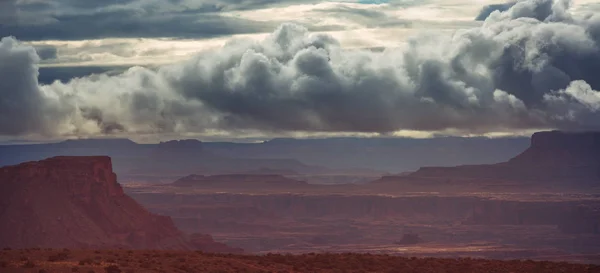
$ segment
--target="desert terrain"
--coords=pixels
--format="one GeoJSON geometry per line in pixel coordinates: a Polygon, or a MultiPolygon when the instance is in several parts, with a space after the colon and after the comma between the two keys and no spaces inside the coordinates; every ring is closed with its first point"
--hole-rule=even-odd
{"type": "MultiPolygon", "coordinates": [[[[109,156],[60,156],[0,168],[0,220],[0,246],[16,250],[7,250],[6,268],[20,272],[26,267],[48,270],[117,270],[130,270],[149,265],[140,257],[165,256],[170,258],[148,268],[159,272],[201,271],[300,272],[389,272],[398,263],[419,273],[421,267],[450,263],[452,269],[467,266],[474,272],[492,272],[481,269],[492,265],[502,272],[555,272],[543,270],[557,266],[571,267],[575,270],[597,270],[588,264],[600,264],[600,193],[598,189],[600,159],[597,154],[600,135],[596,133],[570,134],[559,132],[534,133],[528,148],[504,162],[452,167],[426,167],[396,175],[384,174],[369,181],[342,180],[370,173],[317,168],[324,173],[294,171],[274,173],[264,168],[257,172],[207,173],[188,174],[166,183],[151,181],[120,183],[116,163],[109,156]],[[314,177],[333,176],[337,178],[323,183],[301,180],[306,176],[314,177]],[[185,268],[174,260],[199,259],[206,262],[185,262],[185,268]],[[53,255],[61,255],[62,262],[46,260],[53,255]],[[357,266],[345,267],[348,259],[356,259],[357,266]],[[323,265],[313,259],[329,260],[323,265]],[[180,252],[153,252],[149,250],[163,250],[180,252]],[[199,254],[193,251],[224,254],[199,254]],[[91,263],[81,261],[93,256],[91,263]],[[557,156],[569,160],[551,160],[557,156]]],[[[178,145],[197,142],[178,142],[174,150],[164,148],[163,153],[175,155],[188,152],[178,145]]],[[[172,163],[167,156],[166,165],[153,171],[148,170],[148,175],[158,175],[172,163]]]]}
{"type": "Polygon", "coordinates": [[[529,260],[517,261],[503,261],[466,258],[456,259],[424,258],[409,258],[386,255],[358,254],[347,253],[343,254],[328,254],[314,253],[298,255],[284,255],[278,254],[252,255],[214,254],[209,253],[186,251],[130,250],[91,250],[45,249],[34,248],[15,250],[6,249],[1,251],[0,271],[8,273],[33,272],[37,273],[50,272],[118,273],[143,272],[252,272],[260,273],[271,272],[325,272],[329,273],[346,272],[375,272],[379,273],[404,272],[416,273],[429,272],[468,273],[548,273],[562,272],[577,273],[591,273],[600,272],[600,266],[549,262],[537,262],[529,260]]]}
{"type": "Polygon", "coordinates": [[[153,212],[171,217],[178,228],[187,233],[196,232],[210,234],[218,241],[256,253],[358,252],[441,257],[475,257],[499,259],[511,259],[522,258],[590,263],[600,263],[600,192],[598,188],[598,135],[547,132],[533,135],[530,147],[510,160],[494,164],[438,168],[426,167],[412,173],[384,177],[366,183],[326,184],[307,183],[291,175],[238,174],[234,175],[192,175],[181,178],[169,184],[154,185],[144,184],[129,184],[124,188],[128,194],[153,212]],[[406,234],[418,234],[419,242],[401,243],[406,234]],[[558,162],[555,158],[567,159],[558,162]]]}
{"type": "Polygon", "coordinates": [[[0,0],[0,272],[170,273],[197,272],[234,272],[537,273],[600,272],[600,0],[357,0],[353,1],[295,0],[0,0]]]}

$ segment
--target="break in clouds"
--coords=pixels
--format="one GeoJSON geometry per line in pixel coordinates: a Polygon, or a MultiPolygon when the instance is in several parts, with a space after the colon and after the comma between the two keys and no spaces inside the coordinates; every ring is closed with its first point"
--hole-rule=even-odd
{"type": "Polygon", "coordinates": [[[218,50],[203,54],[184,62],[153,69],[135,67],[119,75],[97,75],[44,86],[37,83],[39,57],[35,49],[8,37],[0,41],[0,135],[93,135],[117,133],[203,133],[212,131],[313,132],[390,132],[400,130],[434,131],[447,129],[473,133],[542,128],[573,130],[600,129],[600,14],[569,14],[569,1],[530,0],[518,2],[503,11],[485,11],[489,14],[481,27],[459,31],[451,35],[435,33],[423,34],[412,38],[402,47],[381,52],[342,49],[330,36],[310,33],[300,25],[284,24],[263,41],[235,40],[218,50]]]}

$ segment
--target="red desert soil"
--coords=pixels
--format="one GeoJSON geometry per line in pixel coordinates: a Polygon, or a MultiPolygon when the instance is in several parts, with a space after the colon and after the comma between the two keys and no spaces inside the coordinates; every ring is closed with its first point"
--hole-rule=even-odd
{"type": "Polygon", "coordinates": [[[0,251],[0,272],[105,272],[109,273],[128,272],[385,272],[418,273],[436,272],[459,273],[479,272],[492,273],[533,273],[544,272],[555,273],[600,272],[600,266],[596,265],[525,261],[505,261],[474,259],[407,258],[396,256],[364,254],[315,254],[291,255],[269,254],[261,256],[252,255],[214,254],[188,251],[146,250],[91,250],[37,249],[6,250],[0,251]]]}

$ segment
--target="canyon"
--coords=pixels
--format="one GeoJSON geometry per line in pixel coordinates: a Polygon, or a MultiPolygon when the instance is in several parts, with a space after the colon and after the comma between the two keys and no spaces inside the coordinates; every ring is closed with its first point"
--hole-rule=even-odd
{"type": "Polygon", "coordinates": [[[104,156],[85,157],[63,156],[0,168],[1,198],[0,209],[1,230],[9,232],[0,237],[2,245],[14,247],[35,247],[39,246],[101,248],[111,247],[177,249],[197,249],[213,252],[265,254],[270,253],[357,252],[430,257],[473,257],[499,259],[525,259],[566,261],[582,263],[600,263],[600,195],[598,174],[600,133],[567,133],[554,131],[533,134],[529,147],[502,162],[451,167],[424,167],[412,172],[378,176],[363,170],[371,179],[343,183],[344,179],[356,178],[354,171],[333,173],[308,172],[297,169],[264,167],[228,172],[207,169],[219,165],[205,163],[215,159],[198,160],[197,153],[204,153],[203,143],[192,141],[165,143],[148,150],[148,157],[161,159],[163,163],[152,165],[153,175],[164,174],[166,182],[146,181],[119,184],[112,164],[119,164],[119,168],[133,170],[133,165],[104,156]],[[314,175],[327,183],[314,183],[314,175]],[[69,229],[86,230],[85,234],[69,229]]]}
{"type": "Polygon", "coordinates": [[[504,259],[522,258],[563,260],[600,263],[600,192],[598,188],[600,180],[594,171],[599,165],[598,146],[600,134],[589,133],[540,132],[532,136],[530,147],[507,161],[493,164],[450,167],[425,167],[411,173],[386,176],[368,183],[324,185],[307,183],[293,175],[239,175],[214,176],[190,175],[169,184],[155,185],[128,185],[125,190],[134,198],[154,212],[171,216],[178,227],[187,232],[211,233],[217,240],[257,253],[280,252],[302,253],[316,251],[339,252],[360,252],[451,257],[463,256],[504,259]],[[422,241],[414,244],[398,245],[407,234],[416,234],[422,241]]]}
{"type": "Polygon", "coordinates": [[[218,241],[256,253],[280,252],[284,253],[331,252],[360,252],[449,257],[464,256],[500,259],[530,258],[535,259],[549,259],[556,257],[571,261],[600,263],[600,234],[598,228],[598,218],[594,210],[600,207],[599,196],[579,195],[566,196],[554,195],[520,196],[446,195],[425,193],[390,196],[384,195],[335,194],[251,193],[221,189],[219,193],[196,192],[189,188],[158,188],[133,187],[127,189],[131,196],[154,212],[171,216],[178,227],[185,232],[211,233],[218,241]],[[412,245],[396,245],[407,234],[418,234],[424,242],[412,245]]]}

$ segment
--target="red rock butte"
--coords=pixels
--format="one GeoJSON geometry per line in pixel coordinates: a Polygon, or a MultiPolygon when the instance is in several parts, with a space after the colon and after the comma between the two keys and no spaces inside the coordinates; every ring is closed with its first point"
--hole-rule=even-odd
{"type": "MultiPolygon", "coordinates": [[[[79,157],[61,156],[38,161],[0,168],[0,247],[24,248],[29,247],[107,248],[182,249],[192,249],[197,248],[175,226],[170,217],[156,215],[149,212],[124,193],[113,172],[110,156],[87,156],[79,157]]],[[[202,250],[210,251],[211,242],[204,242],[202,250]]],[[[219,249],[223,250],[223,244],[218,244],[219,249]]]]}
{"type": "Polygon", "coordinates": [[[5,184],[12,179],[9,178],[15,178],[24,183],[42,179],[49,183],[56,183],[56,186],[63,187],[73,194],[83,197],[89,197],[92,195],[101,193],[110,196],[119,196],[124,194],[122,188],[117,182],[116,175],[112,169],[111,157],[105,156],[83,156],[79,157],[65,156],[59,156],[43,160],[23,163],[18,165],[1,168],[0,177],[5,184]],[[69,177],[74,179],[60,179],[69,177]]]}

